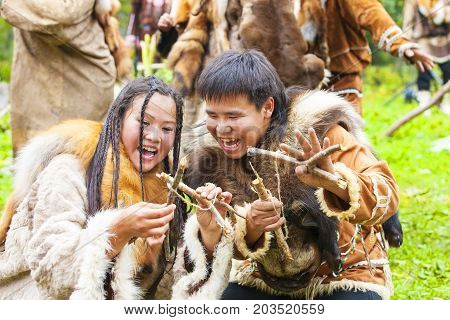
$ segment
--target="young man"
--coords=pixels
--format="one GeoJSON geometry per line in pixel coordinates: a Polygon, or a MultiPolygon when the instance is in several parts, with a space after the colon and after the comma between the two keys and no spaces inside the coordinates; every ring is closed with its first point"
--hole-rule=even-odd
{"type": "Polygon", "coordinates": [[[397,187],[386,162],[377,160],[370,152],[361,129],[362,120],[350,104],[335,94],[318,91],[312,92],[290,91],[289,98],[274,68],[262,54],[252,50],[240,53],[235,51],[226,52],[215,59],[203,70],[197,85],[200,95],[206,100],[207,110],[206,130],[190,145],[190,170],[186,180],[194,188],[207,182],[214,183],[202,191],[206,194],[217,186],[234,194],[232,203],[247,219],[238,218],[235,227],[235,256],[238,260],[232,271],[232,280],[223,295],[223,299],[317,298],[374,299],[387,298],[392,294],[387,254],[380,231],[382,223],[395,213],[398,204],[397,187]],[[256,147],[274,151],[280,148],[300,160],[308,159],[322,149],[335,144],[342,144],[346,150],[323,159],[319,164],[320,168],[345,180],[349,186],[344,190],[308,172],[305,167],[276,162],[265,157],[247,158],[247,147],[256,147]],[[250,160],[273,196],[269,201],[261,201],[251,187],[251,183],[255,178],[249,166],[250,160]],[[292,260],[287,259],[278,247],[272,232],[281,226],[287,234],[287,243],[293,256],[292,260]],[[338,247],[336,243],[336,229],[338,229],[338,247]],[[335,216],[346,217],[338,222],[335,216]]]}

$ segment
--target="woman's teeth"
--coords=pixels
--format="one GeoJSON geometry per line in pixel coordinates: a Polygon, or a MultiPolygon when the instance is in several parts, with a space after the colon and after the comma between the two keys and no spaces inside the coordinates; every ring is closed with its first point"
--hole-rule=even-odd
{"type": "Polygon", "coordinates": [[[157,148],[151,147],[144,147],[142,148],[144,152],[152,154],[150,155],[152,156],[156,155],[158,151],[157,148]]]}

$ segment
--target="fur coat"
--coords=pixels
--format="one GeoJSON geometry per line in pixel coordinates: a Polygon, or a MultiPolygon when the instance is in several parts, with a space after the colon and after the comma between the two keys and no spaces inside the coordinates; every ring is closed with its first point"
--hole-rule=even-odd
{"type": "MultiPolygon", "coordinates": [[[[293,130],[298,129],[306,133],[309,127],[314,127],[321,141],[326,136],[330,138],[332,144],[341,144],[347,149],[332,157],[336,170],[348,183],[350,203],[344,204],[329,192],[301,184],[293,173],[294,167],[281,163],[277,164],[263,157],[254,157],[250,159],[269,191],[282,201],[287,222],[287,242],[294,258],[293,262],[286,260],[278,248],[271,232],[266,232],[252,248],[247,247],[244,238],[246,234],[246,221],[237,217],[235,243],[236,251],[232,274],[232,280],[244,285],[252,286],[274,295],[286,295],[293,298],[312,298],[317,295],[329,293],[337,289],[373,290],[385,298],[389,297],[391,290],[386,248],[380,232],[380,224],[395,213],[398,203],[396,184],[385,162],[379,161],[372,155],[362,130],[362,121],[350,104],[335,94],[317,91],[298,96],[291,104],[287,125],[274,120],[258,147],[275,151],[281,142],[298,147],[293,130]],[[335,217],[339,213],[347,218],[338,222],[338,248],[329,245],[336,235],[328,235],[331,239],[323,239],[317,224],[321,215],[335,217]],[[327,254],[334,254],[333,250],[338,250],[343,263],[340,274],[333,274],[327,264],[327,254]],[[284,132],[272,133],[284,125],[284,132]],[[277,172],[280,177],[280,189],[276,176],[277,172]],[[330,246],[332,252],[323,249],[330,246]]],[[[201,185],[206,181],[214,183],[234,195],[232,203],[243,216],[248,212],[251,202],[257,199],[257,194],[250,189],[251,181],[255,178],[248,166],[247,157],[236,160],[227,158],[213,137],[205,131],[189,146],[191,157],[188,182],[193,187],[201,185]]],[[[334,220],[330,218],[327,223],[332,224],[334,220]]]]}
{"type": "MultiPolygon", "coordinates": [[[[75,120],[66,122],[31,140],[21,152],[16,162],[14,188],[8,208],[14,211],[4,247],[0,255],[0,299],[105,299],[104,282],[106,274],[110,268],[112,277],[111,285],[115,299],[140,299],[165,271],[161,248],[146,248],[143,240],[139,239],[133,244],[127,244],[113,262],[107,256],[113,234],[109,231],[121,209],[109,209],[113,170],[111,161],[107,161],[101,189],[103,210],[91,217],[87,216],[86,170],[95,151],[102,126],[98,123],[84,120],[75,120]]],[[[198,237],[199,229],[196,218],[192,216],[187,221],[181,247],[173,269],[176,279],[172,295],[179,298],[217,298],[216,281],[212,285],[208,277],[214,277],[215,273],[223,274],[230,268],[225,264],[218,264],[217,259],[207,261],[205,252],[198,237]],[[206,272],[209,262],[217,268],[206,272]],[[192,265],[188,272],[185,267],[186,261],[192,265]]],[[[140,184],[139,175],[122,149],[120,155],[119,206],[124,207],[140,201],[140,184]]],[[[154,175],[162,169],[157,166],[143,178],[148,202],[162,203],[166,201],[167,187],[154,175]]],[[[152,298],[170,298],[174,275],[166,273],[152,298]]],[[[217,246],[214,256],[232,256],[232,238],[224,236],[217,246]]]]}

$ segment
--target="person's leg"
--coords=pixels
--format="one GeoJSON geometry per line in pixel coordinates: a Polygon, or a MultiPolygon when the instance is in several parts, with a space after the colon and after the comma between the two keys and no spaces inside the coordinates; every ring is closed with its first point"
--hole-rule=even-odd
{"type": "Polygon", "coordinates": [[[426,72],[419,72],[417,80],[417,85],[419,92],[422,91],[429,91],[430,89],[430,82],[432,78],[432,77],[429,71],[424,71],[426,72]]]}
{"type": "Polygon", "coordinates": [[[221,300],[278,300],[289,299],[288,297],[282,296],[274,296],[263,292],[255,288],[240,285],[236,283],[229,283],[222,295],[221,300]]]}
{"type": "Polygon", "coordinates": [[[376,292],[372,291],[351,291],[341,290],[337,290],[332,293],[328,295],[326,295],[315,297],[315,300],[381,300],[382,298],[376,292]]]}

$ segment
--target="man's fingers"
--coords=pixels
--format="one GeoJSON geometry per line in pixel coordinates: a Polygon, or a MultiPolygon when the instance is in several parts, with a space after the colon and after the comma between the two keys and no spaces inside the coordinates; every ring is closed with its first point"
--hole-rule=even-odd
{"type": "Polygon", "coordinates": [[[309,127],[308,132],[310,138],[312,149],[315,153],[320,152],[322,149],[318,138],[316,134],[314,129],[309,127]]]}
{"type": "Polygon", "coordinates": [[[290,156],[295,158],[300,161],[306,160],[305,159],[305,154],[300,150],[294,148],[285,144],[281,144],[280,147],[280,148],[290,156]]]}
{"type": "Polygon", "coordinates": [[[232,194],[231,193],[226,191],[227,192],[222,192],[220,195],[221,199],[226,203],[230,203],[230,202],[232,198],[232,194]]]}
{"type": "Polygon", "coordinates": [[[264,230],[265,232],[270,231],[276,230],[277,229],[282,226],[285,222],[285,218],[283,217],[281,218],[275,223],[271,225],[265,227],[264,230]]]}
{"type": "Polygon", "coordinates": [[[312,148],[309,142],[298,129],[295,133],[297,138],[302,148],[304,153],[307,153],[311,151],[312,149],[312,148]]]}
{"type": "Polygon", "coordinates": [[[165,234],[169,229],[169,224],[166,224],[161,227],[155,228],[150,228],[144,233],[146,238],[147,237],[155,236],[159,237],[165,234]]]}
{"type": "Polygon", "coordinates": [[[283,204],[275,198],[272,198],[272,201],[265,201],[257,200],[252,203],[252,207],[254,210],[261,211],[273,211],[274,209],[278,209],[277,210],[281,208],[283,204]]]}
{"type": "Polygon", "coordinates": [[[328,137],[325,137],[323,144],[323,149],[325,149],[331,146],[331,143],[328,137]]]}
{"type": "Polygon", "coordinates": [[[416,61],[416,65],[420,72],[424,72],[425,70],[421,61],[416,61]]]}
{"type": "Polygon", "coordinates": [[[176,207],[174,204],[172,204],[168,206],[163,208],[147,209],[141,209],[140,214],[144,219],[149,219],[153,220],[168,217],[173,214],[176,207]]]}

